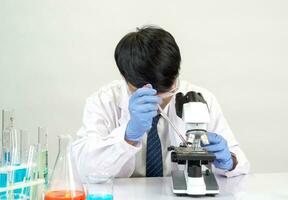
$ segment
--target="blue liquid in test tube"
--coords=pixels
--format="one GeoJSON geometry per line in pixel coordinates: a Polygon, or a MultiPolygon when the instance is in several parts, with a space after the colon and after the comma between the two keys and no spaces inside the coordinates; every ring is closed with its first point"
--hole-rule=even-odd
{"type": "Polygon", "coordinates": [[[11,159],[11,156],[10,152],[4,152],[4,163],[10,163],[11,159]]]}
{"type": "MultiPolygon", "coordinates": [[[[3,172],[1,172],[0,175],[0,188],[3,188],[7,187],[7,177],[8,177],[7,173],[3,172]]],[[[0,192],[0,198],[1,200],[4,199],[4,200],[7,199],[7,192],[0,192]]]]}
{"type": "MultiPolygon", "coordinates": [[[[22,169],[18,169],[14,171],[14,183],[18,183],[23,182],[24,178],[25,178],[27,170],[28,169],[24,168],[22,169]]],[[[23,188],[23,189],[21,188],[14,190],[14,198],[16,198],[16,196],[17,196],[22,193],[22,194],[29,195],[29,188],[27,187],[23,188]],[[22,191],[23,190],[25,191],[22,191]]]]}

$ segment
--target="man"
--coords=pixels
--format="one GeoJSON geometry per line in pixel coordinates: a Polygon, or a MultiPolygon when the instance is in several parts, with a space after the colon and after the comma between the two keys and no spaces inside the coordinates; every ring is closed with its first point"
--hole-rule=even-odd
{"type": "Polygon", "coordinates": [[[181,58],[179,49],[172,35],[163,29],[155,27],[144,27],[128,34],[123,37],[118,44],[115,51],[115,58],[117,66],[124,80],[120,81],[115,81],[99,90],[87,100],[83,118],[83,126],[78,133],[81,138],[76,141],[73,146],[73,155],[77,162],[77,166],[82,179],[90,173],[106,173],[118,177],[143,176],[151,177],[164,176],[169,176],[175,166],[171,163],[170,154],[166,148],[171,145],[178,146],[181,142],[174,130],[170,127],[168,122],[159,115],[158,104],[185,136],[184,122],[176,115],[175,106],[175,94],[179,92],[185,94],[190,91],[200,92],[206,101],[209,108],[211,121],[208,125],[208,139],[210,144],[204,147],[217,156],[213,164],[215,172],[229,177],[249,173],[249,163],[239,146],[223,115],[215,97],[208,91],[179,79],[179,74],[181,58]]]}

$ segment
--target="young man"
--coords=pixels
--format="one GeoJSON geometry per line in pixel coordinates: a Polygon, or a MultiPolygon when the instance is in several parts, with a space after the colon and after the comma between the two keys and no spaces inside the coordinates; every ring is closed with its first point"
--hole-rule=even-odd
{"type": "Polygon", "coordinates": [[[181,58],[179,49],[172,35],[163,29],[155,27],[144,27],[128,34],[123,37],[118,44],[115,51],[115,58],[119,71],[125,80],[115,81],[99,90],[87,100],[83,118],[83,126],[78,133],[81,138],[73,144],[73,155],[77,162],[78,169],[82,178],[86,177],[90,173],[106,173],[118,177],[143,176],[153,177],[158,176],[169,176],[175,166],[171,164],[170,153],[166,150],[169,145],[179,146],[180,141],[174,130],[169,126],[168,122],[159,115],[158,108],[158,103],[175,125],[185,134],[184,122],[176,115],[175,106],[175,94],[179,92],[185,94],[190,91],[200,92],[206,101],[209,108],[211,121],[208,125],[208,139],[210,144],[204,148],[216,155],[214,163],[214,171],[228,177],[249,173],[249,163],[241,149],[224,117],[215,97],[208,91],[179,79],[179,74],[181,58]]]}

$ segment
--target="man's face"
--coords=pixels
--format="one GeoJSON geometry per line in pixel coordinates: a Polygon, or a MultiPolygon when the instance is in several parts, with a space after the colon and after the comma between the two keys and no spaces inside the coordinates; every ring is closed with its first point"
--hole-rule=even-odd
{"type": "MultiPolygon", "coordinates": [[[[177,78],[174,82],[169,91],[164,93],[157,93],[156,95],[160,97],[161,97],[162,101],[161,105],[159,105],[163,108],[169,103],[172,98],[177,92],[179,88],[179,79],[177,78]]],[[[128,84],[128,88],[131,93],[134,93],[138,88],[129,83],[128,84]]]]}

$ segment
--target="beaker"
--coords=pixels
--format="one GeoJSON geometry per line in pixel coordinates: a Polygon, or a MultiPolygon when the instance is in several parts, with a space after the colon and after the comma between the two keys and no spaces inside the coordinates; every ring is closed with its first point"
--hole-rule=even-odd
{"type": "Polygon", "coordinates": [[[110,175],[104,172],[100,173],[102,174],[96,173],[89,174],[87,177],[87,186],[86,184],[87,192],[87,200],[113,200],[113,180],[114,178],[110,175]]]}
{"type": "Polygon", "coordinates": [[[52,172],[47,191],[44,198],[46,200],[85,200],[85,194],[84,189],[78,174],[75,164],[72,160],[71,151],[72,137],[69,135],[60,135],[59,138],[59,145],[58,143],[59,148],[58,153],[54,167],[52,172]]]}

